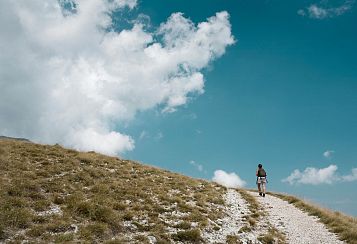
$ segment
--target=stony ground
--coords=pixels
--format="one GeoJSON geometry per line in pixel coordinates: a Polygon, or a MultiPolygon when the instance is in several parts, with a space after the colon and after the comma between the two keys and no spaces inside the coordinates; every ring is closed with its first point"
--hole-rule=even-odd
{"type": "Polygon", "coordinates": [[[204,232],[203,239],[208,243],[223,243],[227,242],[227,236],[235,236],[243,242],[249,243],[250,242],[256,242],[257,238],[253,233],[240,233],[240,230],[247,224],[244,216],[247,216],[251,213],[248,207],[248,204],[236,190],[229,189],[225,195],[224,199],[226,204],[225,211],[227,215],[224,218],[217,220],[215,224],[220,227],[210,232],[204,232]]]}
{"type": "Polygon", "coordinates": [[[290,243],[302,244],[313,243],[327,243],[331,244],[336,243],[345,243],[337,239],[336,235],[328,231],[328,229],[321,223],[317,217],[309,215],[297,208],[291,204],[276,197],[268,195],[264,198],[259,196],[254,192],[250,193],[255,197],[268,213],[267,217],[269,222],[275,227],[279,230],[286,234],[287,242],[290,243]]]}
{"type": "MultiPolygon", "coordinates": [[[[205,242],[210,243],[226,243],[235,238],[236,242],[231,243],[269,243],[269,239],[263,237],[269,235],[269,230],[274,229],[285,237],[285,243],[304,244],[310,243],[312,244],[321,243],[345,243],[337,239],[336,235],[332,233],[321,223],[317,217],[311,216],[285,201],[273,196],[267,194],[266,197],[261,197],[255,192],[249,192],[250,195],[253,196],[262,208],[262,211],[266,214],[257,219],[258,223],[253,226],[249,224],[247,218],[251,213],[248,202],[243,198],[239,192],[233,189],[229,189],[224,197],[226,205],[225,211],[227,217],[217,220],[216,224],[221,227],[215,231],[209,232],[205,232],[203,236],[205,242]]],[[[277,239],[273,242],[280,243],[277,239]]]]}
{"type": "Polygon", "coordinates": [[[259,216],[252,213],[249,202],[243,198],[241,194],[235,189],[228,189],[224,197],[225,203],[225,211],[226,215],[225,218],[218,219],[215,224],[221,227],[214,231],[208,232],[204,232],[203,238],[205,242],[210,243],[263,243],[258,239],[260,238],[268,233],[270,224],[264,220],[263,216],[259,216]],[[250,216],[256,216],[255,219],[250,216]]]}

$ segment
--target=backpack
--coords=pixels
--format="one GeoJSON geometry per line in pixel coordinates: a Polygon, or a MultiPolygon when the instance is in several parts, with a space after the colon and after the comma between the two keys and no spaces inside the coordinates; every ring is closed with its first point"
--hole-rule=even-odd
{"type": "Polygon", "coordinates": [[[266,173],[264,169],[263,168],[259,168],[261,169],[258,169],[258,177],[266,177],[266,173]]]}

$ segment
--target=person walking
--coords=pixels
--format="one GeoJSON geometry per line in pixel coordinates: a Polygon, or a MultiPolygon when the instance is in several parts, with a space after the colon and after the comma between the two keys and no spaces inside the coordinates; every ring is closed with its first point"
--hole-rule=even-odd
{"type": "Polygon", "coordinates": [[[267,176],[265,170],[263,168],[262,164],[258,164],[258,167],[256,171],[257,180],[256,181],[258,188],[259,195],[265,197],[266,191],[266,185],[267,181],[266,176],[267,176]]]}

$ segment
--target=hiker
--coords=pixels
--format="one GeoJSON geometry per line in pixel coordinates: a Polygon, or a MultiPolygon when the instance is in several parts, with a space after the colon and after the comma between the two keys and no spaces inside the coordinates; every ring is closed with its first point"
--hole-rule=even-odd
{"type": "Polygon", "coordinates": [[[266,173],[262,166],[262,164],[258,164],[258,168],[256,172],[257,179],[256,183],[257,183],[259,195],[265,197],[266,191],[266,184],[267,182],[266,177],[266,173]]]}

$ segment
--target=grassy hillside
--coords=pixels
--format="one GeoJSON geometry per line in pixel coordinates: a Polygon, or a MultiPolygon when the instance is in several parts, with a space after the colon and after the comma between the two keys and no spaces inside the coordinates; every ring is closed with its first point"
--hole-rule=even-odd
{"type": "Polygon", "coordinates": [[[199,242],[201,238],[200,229],[209,225],[209,219],[214,220],[222,216],[222,195],[226,189],[213,183],[194,179],[152,167],[142,165],[131,161],[105,156],[92,152],[84,153],[66,149],[58,145],[53,146],[41,145],[28,142],[12,140],[0,140],[0,242],[4,241],[16,243],[26,240],[37,243],[83,241],[117,243],[128,242],[147,243],[154,238],[160,243],[165,243],[178,240],[199,242]]]}
{"type": "MultiPolygon", "coordinates": [[[[194,179],[164,170],[130,161],[91,152],[84,153],[63,148],[58,145],[52,146],[35,144],[27,141],[2,138],[0,144],[0,243],[20,243],[24,241],[31,243],[67,242],[96,243],[149,243],[155,239],[158,243],[186,242],[195,243],[203,242],[201,232],[217,232],[221,228],[219,224],[224,214],[225,207],[223,197],[227,189],[211,182],[194,179]]],[[[357,243],[357,220],[353,218],[306,203],[292,196],[270,193],[291,203],[307,212],[320,218],[323,223],[348,243],[357,243]]],[[[256,200],[244,190],[240,188],[239,192],[247,203],[250,213],[245,217],[245,224],[238,232],[248,233],[260,226],[259,222],[263,219],[265,212],[256,200]]],[[[263,243],[285,243],[285,236],[272,226],[267,226],[266,232],[257,237],[263,243]]],[[[227,236],[227,243],[240,243],[238,236],[227,236]]]]}

